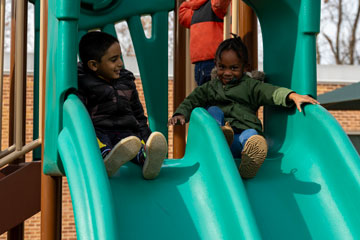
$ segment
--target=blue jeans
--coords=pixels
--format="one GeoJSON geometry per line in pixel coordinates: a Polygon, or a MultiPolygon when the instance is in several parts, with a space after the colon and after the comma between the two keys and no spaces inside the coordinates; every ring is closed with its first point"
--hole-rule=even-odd
{"type": "MultiPolygon", "coordinates": [[[[241,153],[246,142],[250,137],[254,135],[258,135],[258,132],[254,129],[246,129],[239,133],[234,132],[234,139],[230,149],[234,158],[241,158],[241,153]]],[[[220,108],[216,106],[212,106],[207,109],[207,110],[212,117],[216,120],[220,127],[225,125],[224,117],[224,114],[220,108]]]]}
{"type": "Polygon", "coordinates": [[[208,60],[204,61],[200,61],[195,63],[195,80],[198,86],[199,86],[211,80],[211,72],[215,65],[214,60],[208,60]]]}

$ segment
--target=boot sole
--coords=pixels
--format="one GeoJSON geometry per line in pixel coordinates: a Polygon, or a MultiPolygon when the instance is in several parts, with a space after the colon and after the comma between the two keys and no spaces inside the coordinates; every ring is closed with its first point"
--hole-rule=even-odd
{"type": "Polygon", "coordinates": [[[222,126],[221,129],[222,130],[226,140],[229,147],[231,146],[234,138],[234,132],[231,128],[231,127],[226,126],[222,126]]]}
{"type": "Polygon", "coordinates": [[[133,136],[129,136],[129,137],[123,139],[114,146],[114,147],[108,155],[104,158],[105,167],[109,177],[113,176],[118,170],[121,166],[131,160],[136,156],[139,151],[141,147],[141,143],[138,137],[133,136]]]}
{"type": "Polygon", "coordinates": [[[162,134],[158,132],[153,132],[155,133],[152,133],[147,141],[145,149],[146,149],[146,159],[144,163],[143,169],[142,171],[144,179],[150,180],[155,178],[158,176],[162,166],[164,160],[167,154],[167,142],[165,138],[162,134]]]}
{"type": "Polygon", "coordinates": [[[267,144],[265,138],[259,135],[254,135],[249,138],[245,144],[245,145],[242,152],[241,162],[239,168],[239,170],[241,177],[246,178],[254,178],[263,163],[267,155],[267,144]]]}

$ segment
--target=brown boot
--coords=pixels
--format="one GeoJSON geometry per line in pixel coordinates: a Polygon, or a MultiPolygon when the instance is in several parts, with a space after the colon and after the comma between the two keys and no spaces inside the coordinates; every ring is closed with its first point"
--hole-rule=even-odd
{"type": "Polygon", "coordinates": [[[239,166],[239,170],[241,177],[246,178],[253,178],[257,173],[264,161],[267,155],[267,149],[268,151],[267,144],[265,138],[260,135],[254,135],[249,138],[246,142],[243,149],[241,158],[241,162],[239,166]]]}
{"type": "Polygon", "coordinates": [[[225,126],[221,126],[221,128],[223,132],[227,142],[229,146],[229,148],[232,144],[234,137],[234,132],[232,128],[231,127],[229,122],[227,122],[226,121],[225,126]]]}

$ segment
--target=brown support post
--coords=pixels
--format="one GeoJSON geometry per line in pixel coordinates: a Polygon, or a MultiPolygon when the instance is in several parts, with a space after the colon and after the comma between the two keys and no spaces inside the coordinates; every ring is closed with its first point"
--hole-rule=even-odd
{"type": "MultiPolygon", "coordinates": [[[[26,93],[26,75],[27,37],[27,1],[18,0],[16,4],[16,8],[15,49],[15,147],[16,151],[20,151],[25,144],[25,129],[26,93]]],[[[25,158],[24,156],[19,159],[13,162],[16,163],[25,162],[25,158]]]]}
{"type": "MultiPolygon", "coordinates": [[[[41,170],[41,239],[46,240],[61,240],[61,207],[62,201],[61,197],[62,185],[62,177],[57,177],[47,176],[41,170]]],[[[43,169],[44,149],[44,126],[45,110],[44,106],[45,100],[46,61],[47,53],[47,34],[48,0],[40,0],[40,37],[39,70],[40,94],[39,99],[40,105],[39,128],[40,130],[39,137],[42,141],[42,165],[41,169],[43,169]]]]}
{"type": "Polygon", "coordinates": [[[41,235],[41,239],[46,240],[50,239],[55,240],[61,240],[61,213],[62,209],[61,206],[62,200],[61,196],[62,188],[62,177],[56,177],[48,176],[42,173],[41,178],[41,235]]]}
{"type": "MultiPolygon", "coordinates": [[[[23,45],[22,60],[21,65],[22,63],[22,71],[18,74],[20,74],[20,78],[22,81],[22,101],[20,111],[22,110],[22,115],[21,122],[18,124],[22,126],[22,132],[18,135],[23,137],[22,138],[22,142],[21,140],[23,146],[26,145],[26,101],[27,79],[27,36],[28,28],[27,30],[28,22],[28,2],[30,1],[24,1],[23,7],[23,11],[22,11],[24,16],[22,19],[22,23],[23,33],[22,40],[21,38],[23,45]]],[[[21,162],[25,162],[25,154],[21,160],[21,162]]],[[[21,56],[21,53],[18,55],[21,56]]]]}
{"type": "Polygon", "coordinates": [[[258,56],[257,35],[258,35],[257,30],[257,19],[256,15],[252,9],[247,5],[243,2],[241,0],[240,4],[239,17],[239,35],[243,40],[248,49],[249,53],[249,61],[251,70],[257,70],[258,68],[258,56]]]}
{"type": "MultiPolygon", "coordinates": [[[[15,108],[11,109],[15,111],[16,119],[15,140],[15,146],[16,150],[21,150],[24,143],[25,135],[24,122],[23,118],[24,114],[24,82],[26,82],[26,56],[24,59],[24,51],[26,55],[26,40],[27,38],[25,33],[27,32],[27,1],[18,0],[15,5],[15,16],[17,19],[15,22],[15,65],[16,65],[14,78],[11,79],[15,85],[12,93],[16,92],[15,96],[16,97],[15,108]],[[24,64],[25,66],[25,72],[24,69],[24,64]],[[24,28],[26,29],[24,33],[24,28]]],[[[22,223],[17,226],[9,230],[7,236],[8,240],[20,240],[24,239],[24,223],[22,223]]],[[[26,161],[24,156],[13,162],[14,163],[18,163],[26,161]]],[[[12,131],[9,131],[9,136],[13,135],[14,132],[12,128],[12,131]]],[[[14,97],[11,97],[12,101],[14,97]]]]}
{"type": "MultiPolygon", "coordinates": [[[[174,111],[178,107],[185,97],[186,91],[185,83],[186,77],[186,63],[185,65],[186,49],[185,45],[186,39],[186,35],[185,28],[179,25],[178,16],[178,11],[179,7],[183,0],[175,0],[175,11],[174,18],[175,24],[174,22],[175,29],[174,33],[175,35],[174,39],[174,44],[175,48],[174,53],[175,58],[174,59],[174,111]]],[[[182,158],[185,152],[185,126],[178,125],[173,127],[173,152],[174,158],[182,158]]]]}
{"type": "Polygon", "coordinates": [[[12,0],[11,7],[11,39],[10,60],[10,69],[9,80],[10,84],[9,101],[9,146],[12,146],[14,143],[14,111],[15,113],[14,107],[15,77],[15,32],[16,26],[15,9],[16,1],[12,0]]]}
{"type": "Polygon", "coordinates": [[[3,106],[2,108],[3,100],[3,76],[4,56],[4,38],[5,18],[5,0],[1,0],[0,9],[0,154],[2,150],[1,142],[2,143],[2,114],[3,106]]]}

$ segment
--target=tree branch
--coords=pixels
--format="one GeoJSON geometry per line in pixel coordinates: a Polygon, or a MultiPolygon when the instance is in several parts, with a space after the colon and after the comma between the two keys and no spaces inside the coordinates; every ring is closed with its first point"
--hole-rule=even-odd
{"type": "Polygon", "coordinates": [[[342,0],[339,0],[338,5],[338,20],[337,24],[336,39],[336,51],[335,56],[337,65],[338,64],[340,64],[340,39],[341,27],[343,16],[342,0]]]}
{"type": "Polygon", "coordinates": [[[329,44],[331,51],[333,54],[337,64],[339,64],[338,62],[341,60],[339,59],[337,53],[336,55],[336,50],[334,46],[333,42],[329,36],[325,33],[323,33],[323,34],[325,38],[329,44]]]}
{"type": "Polygon", "coordinates": [[[321,60],[321,54],[319,48],[319,39],[317,34],[316,41],[316,58],[317,64],[320,64],[321,60]]]}
{"type": "Polygon", "coordinates": [[[359,20],[360,16],[360,0],[358,0],[358,6],[356,15],[354,21],[352,25],[351,34],[349,44],[349,64],[353,65],[355,61],[354,56],[356,49],[356,34],[359,20]]]}

